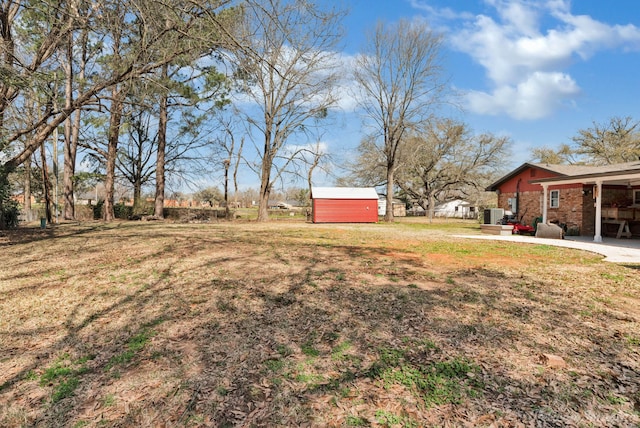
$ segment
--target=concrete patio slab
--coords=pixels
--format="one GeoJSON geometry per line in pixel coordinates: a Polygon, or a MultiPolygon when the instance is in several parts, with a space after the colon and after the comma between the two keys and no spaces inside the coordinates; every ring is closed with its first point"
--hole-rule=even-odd
{"type": "Polygon", "coordinates": [[[456,235],[457,237],[473,239],[488,240],[499,240],[512,242],[550,245],[583,250],[599,254],[605,256],[604,261],[615,263],[630,264],[640,264],[640,240],[636,239],[626,239],[604,238],[602,243],[593,242],[592,237],[565,237],[565,239],[552,239],[538,238],[530,236],[516,235],[507,236],[493,235],[456,235]]]}

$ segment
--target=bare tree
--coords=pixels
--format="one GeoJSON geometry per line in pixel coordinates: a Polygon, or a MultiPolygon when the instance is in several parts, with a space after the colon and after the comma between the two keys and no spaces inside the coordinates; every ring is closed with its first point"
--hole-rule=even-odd
{"type": "MultiPolygon", "coordinates": [[[[501,173],[509,152],[511,141],[505,137],[497,137],[491,134],[473,134],[465,124],[449,119],[434,119],[417,134],[411,132],[406,134],[401,153],[398,157],[396,173],[393,178],[402,195],[408,200],[431,212],[436,203],[458,198],[471,198],[478,199],[478,194],[501,173]]],[[[342,182],[349,185],[378,186],[386,181],[386,158],[380,147],[370,140],[364,139],[358,147],[359,157],[350,167],[350,173],[342,182]]]]}
{"type": "Polygon", "coordinates": [[[154,135],[150,121],[155,117],[147,111],[140,109],[133,109],[126,114],[124,121],[126,125],[125,139],[119,144],[117,168],[119,174],[133,186],[133,194],[134,206],[136,210],[142,206],[142,187],[150,182],[156,172],[156,163],[153,159],[154,155],[160,156],[157,150],[159,146],[157,141],[159,134],[154,135]]]}
{"type": "Polygon", "coordinates": [[[585,156],[590,162],[598,164],[609,164],[635,161],[639,159],[640,155],[640,122],[632,120],[631,117],[619,118],[621,117],[612,117],[608,123],[600,124],[594,122],[592,128],[579,130],[577,135],[572,139],[577,146],[576,153],[585,156]]]}
{"type": "Polygon", "coordinates": [[[385,24],[381,22],[368,34],[365,50],[356,60],[354,76],[364,95],[362,106],[369,119],[373,122],[374,132],[367,142],[377,145],[385,163],[387,208],[384,221],[393,221],[394,175],[398,166],[398,160],[407,132],[415,132],[433,113],[434,107],[444,101],[445,85],[442,80],[442,68],[439,62],[442,37],[431,30],[424,22],[401,20],[394,24],[385,24]]]}
{"type": "Polygon", "coordinates": [[[320,172],[328,176],[333,175],[333,168],[335,164],[334,156],[327,150],[327,145],[324,140],[328,124],[323,122],[327,120],[326,114],[312,120],[314,126],[308,128],[309,142],[304,146],[299,148],[299,161],[292,165],[294,169],[290,170],[293,175],[306,180],[308,194],[310,195],[312,191],[314,174],[320,172]]]}
{"type": "Polygon", "coordinates": [[[249,138],[256,136],[255,144],[260,158],[255,168],[260,177],[260,183],[258,221],[268,221],[268,202],[273,185],[281,176],[290,164],[298,159],[301,150],[282,150],[296,135],[296,142],[301,148],[300,139],[304,139],[306,127],[312,125],[313,119],[323,116],[337,102],[332,90],[339,76],[335,56],[336,45],[340,38],[340,21],[344,13],[336,10],[320,10],[315,3],[304,0],[248,0],[244,9],[245,21],[241,37],[243,48],[237,49],[234,60],[238,68],[238,76],[244,79],[243,94],[252,101],[253,106],[245,112],[245,119],[252,128],[249,138]],[[259,114],[252,114],[251,109],[258,110],[259,114]]]}
{"type": "Polygon", "coordinates": [[[327,171],[327,167],[329,156],[324,150],[320,141],[317,141],[315,145],[308,148],[307,153],[303,154],[303,160],[307,168],[307,189],[310,195],[311,194],[313,183],[313,175],[318,167],[327,171]]]}
{"type": "Polygon", "coordinates": [[[348,173],[338,178],[337,183],[342,186],[369,187],[379,187],[386,184],[387,172],[387,163],[383,149],[375,142],[373,137],[369,136],[362,139],[357,148],[357,156],[355,160],[344,165],[348,173]]]}
{"type": "Polygon", "coordinates": [[[465,198],[488,185],[496,170],[500,170],[508,154],[511,141],[505,137],[497,137],[491,134],[473,135],[464,124],[448,119],[433,120],[426,133],[408,136],[404,147],[396,179],[396,183],[407,196],[429,212],[431,218],[436,201],[441,202],[461,197],[465,198]]]}
{"type": "Polygon", "coordinates": [[[229,171],[232,170],[232,174],[234,189],[236,196],[238,191],[237,177],[242,157],[242,153],[244,145],[244,133],[240,138],[240,142],[236,141],[236,137],[240,132],[239,130],[238,111],[232,108],[229,112],[221,110],[216,113],[215,120],[219,123],[220,127],[219,135],[215,142],[213,150],[211,163],[215,165],[222,164],[224,168],[224,195],[225,217],[230,220],[231,214],[229,199],[229,171]]]}
{"type": "Polygon", "coordinates": [[[577,164],[581,162],[577,155],[572,147],[566,144],[561,144],[559,148],[555,149],[548,147],[542,147],[534,148],[531,153],[533,160],[541,163],[552,164],[577,164]]]}

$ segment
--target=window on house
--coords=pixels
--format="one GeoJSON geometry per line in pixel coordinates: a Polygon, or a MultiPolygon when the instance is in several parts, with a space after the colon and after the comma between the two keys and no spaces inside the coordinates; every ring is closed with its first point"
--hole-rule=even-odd
{"type": "Polygon", "coordinates": [[[559,206],[559,190],[551,190],[550,193],[550,208],[558,208],[559,206]]]}
{"type": "Polygon", "coordinates": [[[634,190],[633,193],[633,204],[636,205],[640,205],[640,190],[634,190]]]}

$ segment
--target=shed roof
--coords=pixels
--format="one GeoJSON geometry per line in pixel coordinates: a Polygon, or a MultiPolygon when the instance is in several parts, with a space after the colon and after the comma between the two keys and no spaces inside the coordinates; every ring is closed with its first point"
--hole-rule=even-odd
{"type": "Polygon", "coordinates": [[[314,199],[378,199],[378,195],[375,188],[338,187],[313,187],[311,193],[311,198],[314,199]]]}

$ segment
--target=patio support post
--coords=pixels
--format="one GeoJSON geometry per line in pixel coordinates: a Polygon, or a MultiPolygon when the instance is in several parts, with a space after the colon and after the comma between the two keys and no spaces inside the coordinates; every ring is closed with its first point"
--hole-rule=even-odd
{"type": "Polygon", "coordinates": [[[602,218],[601,220],[602,212],[602,181],[596,181],[595,190],[595,202],[596,206],[595,219],[595,229],[594,242],[601,243],[602,241],[602,218]]]}
{"type": "Polygon", "coordinates": [[[543,217],[542,222],[543,224],[547,224],[547,220],[548,200],[548,185],[546,184],[542,184],[543,190],[543,208],[542,213],[543,217]]]}

